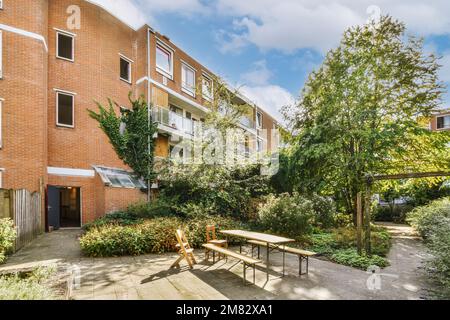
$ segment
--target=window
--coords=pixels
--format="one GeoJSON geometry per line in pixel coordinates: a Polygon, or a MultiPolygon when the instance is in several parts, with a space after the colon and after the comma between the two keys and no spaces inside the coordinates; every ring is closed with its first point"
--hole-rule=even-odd
{"type": "Polygon", "coordinates": [[[175,160],[180,160],[184,159],[184,148],[180,146],[170,145],[169,148],[169,155],[170,159],[175,160]]]}
{"type": "Polygon", "coordinates": [[[259,138],[257,140],[257,152],[262,152],[263,150],[263,140],[259,138]]]}
{"type": "Polygon", "coordinates": [[[162,45],[158,43],[156,47],[156,67],[157,71],[161,73],[165,76],[171,79],[173,78],[173,58],[172,51],[168,49],[167,49],[162,45]]]}
{"type": "Polygon", "coordinates": [[[195,70],[191,67],[185,64],[182,64],[182,91],[194,97],[195,97],[195,70]]]}
{"type": "Polygon", "coordinates": [[[445,115],[447,116],[443,116],[437,117],[437,129],[446,129],[450,128],[450,115],[445,115]]]}
{"type": "Polygon", "coordinates": [[[131,60],[129,59],[124,56],[120,55],[120,79],[126,82],[131,83],[131,60]]]}
{"type": "Polygon", "coordinates": [[[0,30],[0,79],[4,78],[3,77],[2,58],[3,55],[2,52],[2,30],[0,30]]]}
{"type": "Polygon", "coordinates": [[[57,91],[56,95],[57,99],[57,108],[56,106],[57,113],[56,118],[57,116],[57,124],[58,126],[74,128],[74,94],[65,92],[57,91]]]}
{"type": "Polygon", "coordinates": [[[262,113],[258,112],[257,111],[256,118],[256,124],[257,128],[262,128],[263,118],[263,117],[262,113]]]}
{"type": "Polygon", "coordinates": [[[56,33],[57,37],[56,44],[57,52],[56,54],[57,58],[74,62],[74,39],[75,39],[74,35],[68,33],[58,32],[56,33]]]}
{"type": "Polygon", "coordinates": [[[203,97],[207,100],[211,101],[213,97],[213,84],[212,79],[205,75],[203,75],[202,80],[202,91],[203,97]]]}
{"type": "Polygon", "coordinates": [[[99,174],[103,182],[107,185],[112,187],[131,188],[140,188],[138,189],[147,188],[144,182],[138,179],[130,172],[120,169],[101,167],[94,166],[95,171],[99,174]]]}
{"type": "Polygon", "coordinates": [[[0,0],[0,9],[3,9],[3,0],[0,0]]]}

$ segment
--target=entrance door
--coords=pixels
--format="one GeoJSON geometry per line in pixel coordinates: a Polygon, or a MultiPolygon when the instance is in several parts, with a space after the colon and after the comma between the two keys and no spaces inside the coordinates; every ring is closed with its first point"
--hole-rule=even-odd
{"type": "Polygon", "coordinates": [[[81,227],[81,189],[76,187],[48,186],[47,196],[48,200],[48,227],[52,226],[54,230],[58,230],[60,228],[77,228],[81,227]]]}
{"type": "Polygon", "coordinates": [[[47,194],[48,202],[48,227],[52,226],[54,230],[56,230],[60,228],[60,191],[58,187],[50,186],[48,186],[47,194]]]}
{"type": "Polygon", "coordinates": [[[80,188],[70,187],[60,188],[60,222],[61,228],[77,228],[81,226],[81,217],[80,210],[81,212],[80,203],[80,188]]]}

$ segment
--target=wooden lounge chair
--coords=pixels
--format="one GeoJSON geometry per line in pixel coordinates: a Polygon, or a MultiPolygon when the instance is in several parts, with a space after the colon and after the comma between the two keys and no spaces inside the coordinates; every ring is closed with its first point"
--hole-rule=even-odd
{"type": "Polygon", "coordinates": [[[184,258],[192,270],[194,264],[197,264],[196,260],[193,253],[194,249],[190,247],[190,246],[184,232],[181,230],[177,230],[176,233],[176,237],[178,242],[177,247],[178,248],[179,248],[178,254],[180,255],[176,261],[171,265],[171,268],[180,267],[180,263],[184,258]]]}

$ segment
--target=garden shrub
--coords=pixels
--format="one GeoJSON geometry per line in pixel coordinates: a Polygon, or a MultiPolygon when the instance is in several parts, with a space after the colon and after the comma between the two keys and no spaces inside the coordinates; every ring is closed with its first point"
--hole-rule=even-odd
{"type": "Polygon", "coordinates": [[[350,249],[345,249],[337,250],[337,252],[331,255],[330,259],[337,263],[358,268],[363,270],[367,270],[371,266],[377,266],[381,268],[386,268],[384,267],[390,266],[388,260],[384,258],[377,255],[367,256],[358,254],[356,249],[348,248],[350,249]]]}
{"type": "Polygon", "coordinates": [[[262,227],[266,230],[297,239],[312,232],[315,213],[312,201],[305,198],[297,193],[293,193],[292,196],[285,192],[278,197],[271,195],[267,197],[267,202],[259,208],[259,220],[262,227]]]}
{"type": "Polygon", "coordinates": [[[6,254],[12,249],[16,237],[16,233],[13,222],[11,219],[7,218],[5,219],[0,219],[0,264],[5,262],[6,258],[6,254]]]}
{"type": "Polygon", "coordinates": [[[372,218],[373,221],[385,221],[399,223],[404,223],[407,215],[414,207],[408,204],[403,205],[394,205],[393,207],[387,206],[377,206],[374,211],[373,209],[372,218]]]}
{"type": "Polygon", "coordinates": [[[433,230],[433,227],[440,221],[445,218],[450,218],[450,196],[442,199],[433,201],[429,204],[424,206],[418,207],[411,211],[407,216],[407,222],[411,224],[421,235],[425,240],[429,237],[433,230]]]}
{"type": "Polygon", "coordinates": [[[428,263],[427,270],[438,289],[434,291],[435,296],[439,298],[450,299],[450,209],[450,198],[438,199],[425,206],[419,207],[409,213],[407,219],[409,223],[419,231],[424,238],[426,246],[430,251],[433,257],[428,263]]]}
{"type": "Polygon", "coordinates": [[[327,229],[332,227],[335,225],[336,207],[334,202],[331,198],[327,197],[323,197],[316,194],[312,194],[306,198],[311,201],[313,206],[314,214],[314,225],[323,229],[327,229]]]}
{"type": "Polygon", "coordinates": [[[177,241],[175,235],[176,230],[180,228],[184,230],[189,241],[192,246],[199,248],[206,242],[206,226],[210,224],[215,225],[220,231],[220,228],[233,229],[240,227],[240,223],[232,219],[218,216],[200,216],[195,218],[185,220],[178,217],[162,217],[145,220],[133,225],[121,225],[117,223],[97,225],[91,228],[81,237],[80,242],[81,248],[84,254],[94,257],[101,257],[131,255],[137,255],[149,253],[160,253],[176,251],[176,247],[177,241]]]}
{"type": "Polygon", "coordinates": [[[172,199],[160,196],[150,202],[141,202],[131,205],[127,208],[126,212],[137,217],[142,218],[151,218],[169,216],[173,216],[177,214],[175,207],[177,203],[176,199],[172,199]]]}
{"type": "Polygon", "coordinates": [[[339,212],[339,213],[336,214],[334,218],[334,226],[337,227],[344,227],[353,226],[353,219],[352,215],[339,212]]]}
{"type": "Polygon", "coordinates": [[[436,297],[442,299],[450,299],[450,217],[446,217],[439,221],[433,226],[427,241],[427,246],[434,257],[428,263],[427,267],[432,279],[436,285],[437,289],[433,292],[436,297]]]}
{"type": "Polygon", "coordinates": [[[251,204],[251,199],[268,193],[270,189],[267,177],[260,176],[256,166],[232,170],[222,167],[203,165],[198,166],[190,166],[187,168],[173,168],[170,173],[161,177],[161,192],[160,197],[173,200],[172,204],[177,214],[183,217],[192,216],[191,209],[198,209],[202,207],[208,210],[206,214],[229,216],[241,219],[248,219],[252,209],[251,204]],[[192,204],[198,206],[194,208],[192,204]]]}
{"type": "MultiPolygon", "coordinates": [[[[371,226],[371,245],[372,253],[376,255],[385,256],[388,254],[391,246],[391,238],[387,230],[383,228],[376,226],[371,226]]],[[[339,228],[333,231],[333,236],[335,241],[338,248],[356,248],[357,244],[357,233],[355,227],[348,227],[344,228],[339,228]]],[[[364,232],[362,235],[362,239],[364,239],[364,232]]]]}
{"type": "Polygon", "coordinates": [[[116,212],[108,214],[92,222],[83,225],[83,229],[87,231],[95,227],[99,227],[105,225],[134,225],[144,221],[135,215],[125,211],[125,212],[119,211],[121,212],[116,212]]]}

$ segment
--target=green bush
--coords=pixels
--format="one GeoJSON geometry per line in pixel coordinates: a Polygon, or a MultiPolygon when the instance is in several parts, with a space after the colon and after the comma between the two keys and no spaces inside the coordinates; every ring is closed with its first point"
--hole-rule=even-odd
{"type": "MultiPolygon", "coordinates": [[[[176,214],[183,217],[192,216],[192,212],[196,212],[202,208],[208,209],[206,214],[230,216],[240,219],[248,219],[252,209],[251,204],[251,199],[268,193],[270,189],[267,177],[259,175],[258,166],[254,166],[233,170],[222,167],[203,165],[195,167],[190,165],[189,168],[173,168],[170,173],[161,177],[161,192],[160,196],[165,199],[171,199],[171,204],[176,214]]],[[[206,213],[200,212],[203,216],[206,213]]]]}
{"type": "Polygon", "coordinates": [[[445,218],[450,218],[450,196],[442,199],[434,201],[427,205],[421,207],[417,207],[407,215],[407,222],[411,224],[422,236],[425,240],[432,234],[433,228],[440,221],[445,218]]]}
{"type": "Polygon", "coordinates": [[[158,217],[173,216],[177,214],[175,207],[177,203],[175,199],[172,199],[161,196],[150,202],[141,202],[131,205],[127,208],[126,212],[134,216],[141,218],[153,218],[158,217]]]}
{"type": "Polygon", "coordinates": [[[346,227],[353,226],[353,218],[351,214],[339,213],[337,213],[334,218],[334,226],[337,227],[346,227]]]}
{"type": "Polygon", "coordinates": [[[337,263],[357,268],[361,269],[366,270],[371,266],[377,266],[381,268],[386,268],[384,267],[390,266],[388,260],[384,258],[377,255],[373,255],[369,257],[364,255],[359,255],[355,249],[342,249],[333,254],[332,254],[330,258],[337,263]]]}
{"type": "Polygon", "coordinates": [[[4,262],[5,262],[8,251],[12,249],[16,237],[16,233],[13,222],[11,219],[7,218],[5,219],[0,219],[0,264],[4,262]]]}
{"type": "MultiPolygon", "coordinates": [[[[388,254],[391,246],[391,238],[388,232],[383,228],[373,226],[371,232],[371,245],[372,253],[376,255],[385,256],[388,254]]],[[[333,235],[337,248],[356,248],[357,244],[357,233],[355,227],[347,227],[345,228],[339,228],[333,231],[333,235]]],[[[364,232],[362,235],[362,239],[364,239],[364,232]]]]}
{"type": "Polygon", "coordinates": [[[325,197],[320,196],[316,194],[312,194],[306,198],[311,201],[313,206],[314,214],[314,225],[319,228],[326,229],[333,227],[335,224],[336,211],[336,207],[334,202],[331,198],[325,197]]]}
{"type": "Polygon", "coordinates": [[[294,192],[292,196],[287,193],[283,193],[278,198],[273,195],[268,196],[265,204],[260,207],[259,214],[259,219],[261,226],[265,229],[276,233],[294,238],[300,238],[312,232],[313,228],[315,213],[312,201],[294,192]]]}
{"type": "Polygon", "coordinates": [[[133,225],[122,225],[115,223],[97,225],[91,228],[81,237],[80,242],[81,248],[84,254],[94,257],[101,257],[131,255],[137,255],[149,253],[157,253],[172,252],[176,250],[176,242],[175,232],[179,228],[184,230],[189,241],[192,246],[199,248],[206,242],[206,226],[210,224],[217,226],[218,230],[225,228],[230,229],[239,228],[240,223],[229,218],[217,216],[204,216],[186,220],[176,217],[162,217],[145,220],[133,225]]]}
{"type": "Polygon", "coordinates": [[[413,206],[406,204],[402,205],[394,205],[393,207],[387,206],[379,206],[374,209],[372,216],[372,221],[386,221],[398,223],[404,223],[407,215],[413,208],[413,206]]]}
{"type": "Polygon", "coordinates": [[[427,241],[427,245],[434,258],[428,262],[427,269],[431,276],[437,286],[437,289],[434,293],[437,298],[446,299],[450,299],[450,217],[446,217],[439,221],[433,226],[427,241]]]}
{"type": "Polygon", "coordinates": [[[437,287],[434,293],[438,298],[450,299],[450,209],[450,198],[438,199],[425,206],[419,207],[409,213],[407,219],[409,223],[418,230],[425,240],[425,244],[430,251],[433,257],[429,262],[427,266],[427,270],[437,287]]]}
{"type": "Polygon", "coordinates": [[[128,212],[115,212],[106,215],[90,223],[83,225],[83,229],[87,231],[95,227],[99,227],[105,225],[119,225],[123,226],[128,225],[133,225],[141,223],[143,220],[135,215],[128,212]]]}

